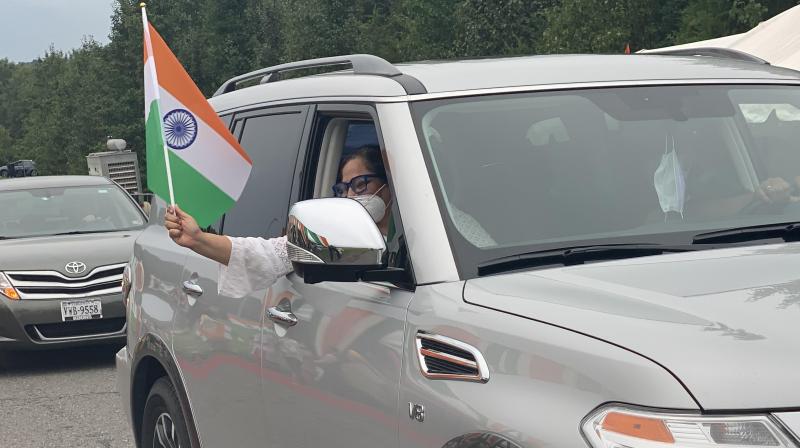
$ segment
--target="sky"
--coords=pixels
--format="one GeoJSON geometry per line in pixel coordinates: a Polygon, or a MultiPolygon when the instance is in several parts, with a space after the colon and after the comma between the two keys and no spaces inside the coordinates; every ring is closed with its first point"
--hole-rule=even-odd
{"type": "Polygon", "coordinates": [[[6,58],[13,62],[27,62],[42,56],[52,44],[55,48],[66,52],[79,47],[84,36],[91,36],[100,43],[108,43],[114,0],[0,0],[0,59],[6,58]]]}

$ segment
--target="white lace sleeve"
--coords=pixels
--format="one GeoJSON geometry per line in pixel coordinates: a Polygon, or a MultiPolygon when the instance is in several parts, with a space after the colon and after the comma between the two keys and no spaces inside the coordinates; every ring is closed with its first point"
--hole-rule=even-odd
{"type": "Polygon", "coordinates": [[[250,238],[228,237],[232,244],[230,260],[227,266],[220,263],[218,283],[218,294],[225,296],[239,298],[258,290],[267,288],[279,279],[292,271],[292,265],[287,256],[286,243],[286,237],[268,239],[258,238],[250,238]]]}

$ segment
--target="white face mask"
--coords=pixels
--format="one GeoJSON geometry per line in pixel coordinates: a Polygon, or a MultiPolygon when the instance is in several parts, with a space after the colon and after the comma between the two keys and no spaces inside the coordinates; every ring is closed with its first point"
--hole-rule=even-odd
{"type": "Polygon", "coordinates": [[[385,184],[372,195],[361,195],[352,197],[352,199],[360,203],[368,212],[374,221],[376,223],[380,222],[385,216],[387,206],[383,199],[376,195],[387,185],[385,184]]]}
{"type": "Polygon", "coordinates": [[[677,212],[683,217],[686,187],[684,175],[676,152],[674,138],[672,138],[672,146],[670,151],[669,146],[669,136],[665,145],[665,152],[657,169],[654,174],[654,186],[656,190],[662,210],[665,214],[669,212],[677,212]]]}

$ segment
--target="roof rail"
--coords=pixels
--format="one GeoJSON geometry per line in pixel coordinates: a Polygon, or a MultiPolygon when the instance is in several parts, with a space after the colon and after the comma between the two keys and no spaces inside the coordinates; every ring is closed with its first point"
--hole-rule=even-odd
{"type": "Polygon", "coordinates": [[[770,65],[768,61],[742,51],[728,48],[716,47],[699,47],[697,48],[685,48],[675,49],[653,50],[649,50],[642,54],[668,55],[681,56],[704,56],[731,59],[757,63],[761,64],[770,65]]]}
{"type": "Polygon", "coordinates": [[[406,90],[407,94],[419,94],[428,93],[420,81],[410,75],[404,74],[393,65],[380,57],[368,54],[353,54],[340,56],[312,59],[282,64],[257,70],[231,78],[221,85],[213,96],[235,91],[239,83],[261,77],[261,83],[278,82],[280,73],[302,69],[342,65],[351,65],[355,74],[364,75],[371,75],[387,77],[395,80],[406,90]]]}

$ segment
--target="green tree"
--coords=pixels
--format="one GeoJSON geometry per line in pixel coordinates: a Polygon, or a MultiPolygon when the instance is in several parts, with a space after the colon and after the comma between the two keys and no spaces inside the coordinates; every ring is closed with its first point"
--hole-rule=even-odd
{"type": "Polygon", "coordinates": [[[682,13],[681,22],[675,34],[675,43],[683,43],[709,39],[744,32],[754,27],[760,22],[798,4],[797,0],[691,0],[682,13]]]}
{"type": "MultiPolygon", "coordinates": [[[[370,49],[370,51],[384,56],[391,61],[413,61],[452,58],[455,53],[453,46],[457,35],[455,11],[462,0],[441,0],[433,2],[426,0],[399,0],[393,4],[381,28],[374,26],[362,35],[362,40],[374,40],[381,43],[381,50],[370,49]]],[[[363,48],[370,48],[365,44],[363,48]]]]}
{"type": "MultiPolygon", "coordinates": [[[[591,52],[621,53],[628,43],[634,51],[741,32],[796,4],[798,0],[494,0],[152,0],[148,5],[148,17],[206,96],[210,96],[224,80],[236,75],[286,61],[361,52],[372,53],[394,62],[419,60],[546,53],[591,52]]],[[[13,63],[0,58],[0,158],[35,158],[42,173],[85,173],[85,154],[102,149],[107,135],[126,139],[145,167],[141,12],[138,0],[115,0],[108,45],[87,41],[79,49],[66,53],[52,50],[31,63],[13,63]]]]}
{"type": "Polygon", "coordinates": [[[15,158],[12,150],[12,146],[13,142],[9,132],[6,128],[0,125],[0,166],[10,162],[15,158]]]}
{"type": "Polygon", "coordinates": [[[643,48],[655,48],[673,43],[670,36],[680,20],[680,13],[686,4],[686,0],[663,1],[659,0],[562,0],[560,4],[550,8],[546,15],[547,27],[542,36],[542,52],[553,53],[621,53],[628,44],[633,51],[643,48]]]}
{"type": "Polygon", "coordinates": [[[454,52],[453,56],[460,57],[533,54],[541,51],[539,40],[546,25],[546,12],[558,3],[553,0],[499,0],[492,2],[481,0],[462,0],[455,10],[457,32],[453,44],[454,52]]]}

